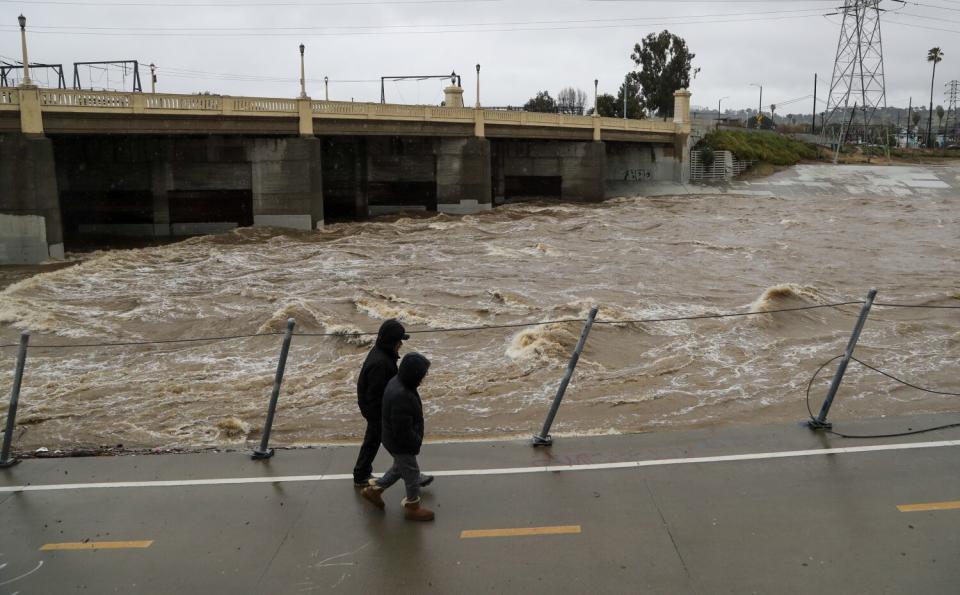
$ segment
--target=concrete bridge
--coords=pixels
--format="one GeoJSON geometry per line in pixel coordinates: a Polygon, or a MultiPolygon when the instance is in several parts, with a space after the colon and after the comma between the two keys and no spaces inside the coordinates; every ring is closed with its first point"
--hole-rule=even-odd
{"type": "Polygon", "coordinates": [[[65,243],[101,236],[175,236],[216,232],[253,223],[313,230],[328,220],[354,219],[407,209],[471,214],[514,199],[540,197],[579,201],[603,200],[610,184],[626,181],[683,181],[688,177],[689,91],[676,92],[674,120],[636,120],[467,108],[359,103],[300,99],[78,91],[23,87],[0,90],[0,263],[31,263],[62,256],[65,243]]]}

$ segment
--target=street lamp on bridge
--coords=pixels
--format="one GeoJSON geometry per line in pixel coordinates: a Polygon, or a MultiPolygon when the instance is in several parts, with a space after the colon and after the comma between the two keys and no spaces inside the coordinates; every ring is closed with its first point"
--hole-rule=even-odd
{"type": "Polygon", "coordinates": [[[480,74],[481,66],[478,62],[476,65],[476,71],[477,75],[476,82],[476,98],[475,109],[481,109],[480,98],[480,74]]]}
{"type": "Polygon", "coordinates": [[[760,91],[760,95],[758,108],[757,121],[757,128],[759,129],[761,126],[761,121],[763,113],[762,109],[763,93],[763,86],[759,84],[751,83],[750,86],[758,87],[760,91]]]}
{"type": "Polygon", "coordinates": [[[22,13],[18,18],[20,30],[21,30],[22,52],[22,59],[24,74],[21,86],[24,87],[33,87],[29,72],[29,63],[25,30],[26,24],[26,18],[22,13]]]}
{"type": "Polygon", "coordinates": [[[305,60],[304,56],[305,52],[305,45],[301,43],[299,46],[301,60],[301,71],[300,84],[301,88],[300,99],[308,99],[305,89],[305,60]]]}

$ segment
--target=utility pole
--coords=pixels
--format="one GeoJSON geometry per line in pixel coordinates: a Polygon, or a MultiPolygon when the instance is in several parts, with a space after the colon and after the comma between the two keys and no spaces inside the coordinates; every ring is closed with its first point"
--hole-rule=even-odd
{"type": "Polygon", "coordinates": [[[816,126],[817,104],[818,80],[818,75],[819,74],[815,73],[814,86],[813,111],[813,120],[811,128],[811,134],[816,134],[816,126]]]}
{"type": "Polygon", "coordinates": [[[628,90],[627,86],[629,81],[625,78],[624,82],[623,91],[623,99],[624,97],[623,106],[623,117],[625,121],[627,118],[627,94],[628,90]]]}
{"type": "MultiPolygon", "coordinates": [[[[851,98],[862,108],[863,116],[861,126],[864,138],[871,120],[878,109],[886,107],[884,63],[880,24],[880,0],[846,0],[843,6],[843,18],[827,103],[826,117],[820,123],[825,136],[830,124],[841,123],[841,130],[846,129],[847,113],[850,109],[851,98]]],[[[851,127],[856,123],[853,119],[848,119],[851,127]]],[[[855,109],[849,113],[856,114],[855,109]]]]}
{"type": "Polygon", "coordinates": [[[907,122],[907,126],[906,145],[908,149],[910,145],[909,145],[912,121],[912,97],[910,97],[908,111],[907,122]]]}

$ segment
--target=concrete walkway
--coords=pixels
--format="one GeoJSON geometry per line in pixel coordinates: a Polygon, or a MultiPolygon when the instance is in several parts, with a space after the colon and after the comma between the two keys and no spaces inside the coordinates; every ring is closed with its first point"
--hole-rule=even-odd
{"type": "MultiPolygon", "coordinates": [[[[749,427],[587,438],[559,438],[550,450],[535,450],[523,442],[427,444],[421,460],[426,471],[442,471],[425,499],[438,518],[428,525],[403,522],[400,511],[401,485],[387,492],[385,514],[358,497],[349,478],[356,447],[335,447],[279,452],[270,462],[254,462],[241,453],[32,460],[0,472],[0,595],[35,593],[487,593],[491,592],[626,593],[957,593],[960,565],[960,428],[903,438],[848,441],[795,426],[749,427]]],[[[960,421],[959,415],[843,423],[847,432],[883,433],[960,421]]],[[[385,468],[388,459],[381,453],[376,468],[385,468]]]]}

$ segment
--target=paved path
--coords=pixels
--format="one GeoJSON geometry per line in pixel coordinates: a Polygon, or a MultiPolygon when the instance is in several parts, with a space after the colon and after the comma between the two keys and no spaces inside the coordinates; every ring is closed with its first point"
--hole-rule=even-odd
{"type": "MultiPolygon", "coordinates": [[[[355,446],[279,452],[270,462],[254,462],[241,453],[32,460],[0,472],[0,595],[19,593],[500,593],[957,593],[960,563],[960,428],[905,438],[851,441],[823,435],[792,425],[585,438],[560,438],[550,450],[534,450],[524,442],[488,442],[426,445],[422,460],[425,469],[443,471],[426,499],[439,515],[433,524],[409,524],[400,517],[401,486],[387,492],[387,511],[382,513],[357,497],[349,479],[355,446]]],[[[887,432],[960,421],[960,415],[878,420],[842,424],[850,432],[887,432]]]]}

